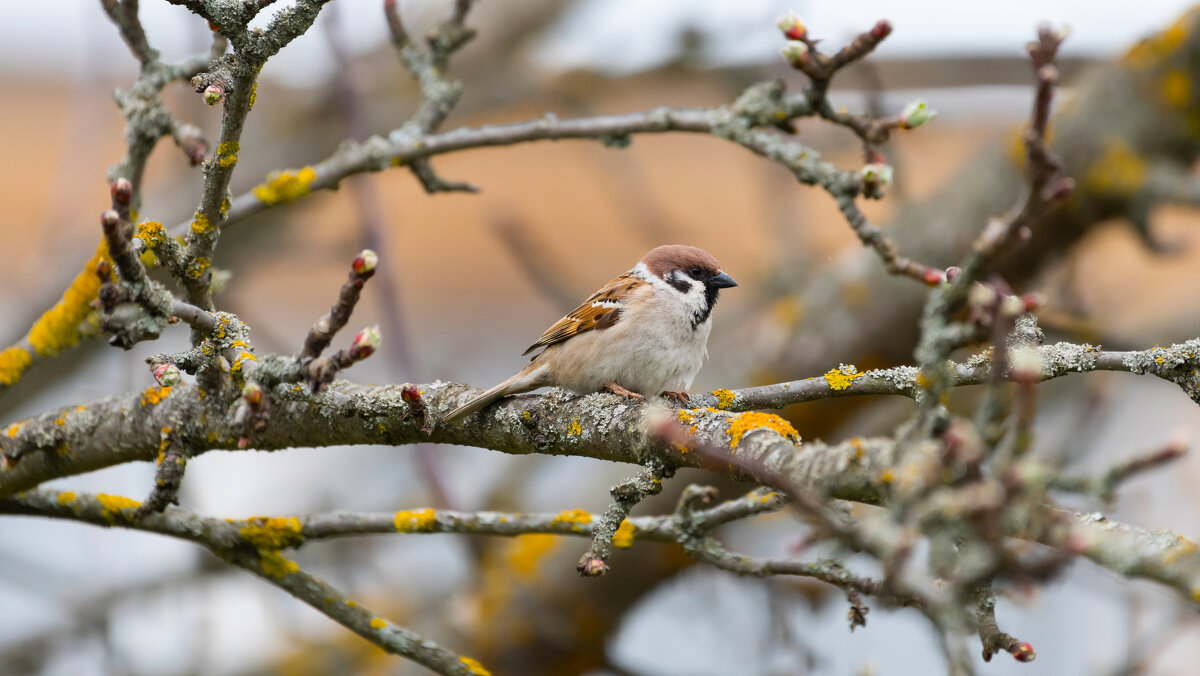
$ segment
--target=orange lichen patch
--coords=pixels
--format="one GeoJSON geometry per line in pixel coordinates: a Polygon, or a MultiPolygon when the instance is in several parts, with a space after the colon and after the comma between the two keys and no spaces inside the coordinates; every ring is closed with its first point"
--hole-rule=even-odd
{"type": "Polygon", "coordinates": [[[246,542],[258,548],[266,550],[276,550],[284,548],[297,546],[303,542],[302,525],[299,519],[295,517],[252,517],[246,520],[246,525],[239,529],[239,535],[246,542]]]}
{"type": "MultiPolygon", "coordinates": [[[[30,329],[28,340],[35,353],[41,356],[54,356],[63,350],[77,345],[80,338],[80,325],[93,311],[89,304],[97,297],[101,282],[95,271],[96,265],[102,260],[110,261],[106,244],[102,241],[92,258],[88,261],[64,293],[63,297],[54,307],[42,314],[30,329]]],[[[29,362],[25,362],[14,372],[4,373],[0,367],[0,381],[10,385],[16,381],[29,362]]]]}
{"type": "Polygon", "coordinates": [[[463,664],[473,676],[491,676],[491,672],[484,667],[480,662],[472,658],[463,656],[459,658],[463,664]]]}
{"type": "Polygon", "coordinates": [[[269,174],[265,183],[261,184],[253,189],[254,195],[263,202],[269,205],[288,202],[307,194],[310,190],[310,185],[316,178],[316,173],[312,166],[306,166],[294,172],[290,171],[274,172],[269,174]]]}
{"type": "Polygon", "coordinates": [[[740,414],[730,419],[729,426],[727,432],[730,437],[730,448],[735,450],[745,435],[760,429],[768,429],[789,439],[794,443],[798,443],[800,439],[799,434],[789,422],[777,415],[753,411],[740,414]]]}
{"type": "Polygon", "coordinates": [[[236,164],[238,160],[237,155],[240,149],[240,145],[238,141],[227,141],[218,146],[217,160],[221,167],[230,167],[236,164]]]}
{"type": "Polygon", "coordinates": [[[15,438],[24,422],[20,422],[9,425],[6,430],[6,434],[11,438],[15,438]]]}
{"type": "Polygon", "coordinates": [[[353,608],[357,608],[357,603],[354,601],[350,600],[346,600],[345,603],[348,607],[353,608]]]}
{"type": "Polygon", "coordinates": [[[514,538],[508,558],[509,564],[518,577],[528,580],[535,580],[539,561],[557,545],[557,538],[549,534],[523,534],[514,538]]]}
{"type": "Polygon", "coordinates": [[[552,523],[559,524],[571,524],[571,530],[577,532],[582,531],[582,525],[590,523],[593,518],[589,512],[579,509],[565,510],[556,515],[552,523]]]}
{"type": "Polygon", "coordinates": [[[1190,16],[1186,14],[1163,31],[1142,40],[1129,49],[1122,60],[1125,64],[1134,68],[1147,68],[1160,63],[1176,51],[1186,40],[1188,36],[1188,23],[1190,16]]]}
{"type": "Polygon", "coordinates": [[[853,365],[841,365],[838,369],[834,369],[824,374],[824,377],[832,390],[839,391],[849,388],[854,380],[863,376],[865,373],[859,373],[853,365]]]}
{"type": "Polygon", "coordinates": [[[923,371],[919,372],[914,380],[915,386],[922,388],[927,388],[932,383],[923,371]]]}
{"type": "Polygon", "coordinates": [[[765,494],[759,499],[762,504],[766,504],[780,495],[779,493],[773,491],[765,494]]]}
{"type": "Polygon", "coordinates": [[[369,623],[372,628],[377,629],[382,629],[387,626],[387,622],[380,618],[376,617],[371,619],[369,623]]]}
{"type": "Polygon", "coordinates": [[[257,92],[257,79],[252,86],[251,92],[249,98],[248,106],[248,110],[252,110],[256,102],[257,92]]]}
{"type": "Polygon", "coordinates": [[[1181,69],[1171,69],[1163,78],[1161,85],[1161,92],[1164,100],[1172,107],[1186,109],[1190,103],[1192,88],[1192,81],[1187,72],[1181,69]]]}
{"type": "Polygon", "coordinates": [[[123,514],[124,510],[135,509],[141,505],[140,501],[121,496],[100,493],[95,497],[102,507],[102,517],[106,520],[110,522],[114,521],[117,515],[123,514]]]}
{"type": "Polygon", "coordinates": [[[151,387],[144,391],[141,398],[141,406],[147,406],[156,405],[169,396],[171,389],[170,385],[162,387],[151,387]]]}
{"type": "Polygon", "coordinates": [[[299,571],[299,567],[297,563],[282,556],[277,550],[269,549],[261,549],[258,551],[259,557],[259,566],[263,573],[271,577],[282,578],[299,571]]]}
{"type": "Polygon", "coordinates": [[[66,422],[66,418],[67,412],[64,412],[54,421],[56,426],[65,426],[66,422]]]}
{"type": "Polygon", "coordinates": [[[57,497],[57,502],[61,505],[68,505],[72,503],[76,498],[76,494],[71,491],[64,491],[59,493],[57,497]]]}
{"type": "Polygon", "coordinates": [[[394,518],[394,525],[397,532],[432,532],[435,528],[437,523],[435,509],[423,509],[414,511],[398,511],[394,518]]]}
{"type": "Polygon", "coordinates": [[[251,353],[243,350],[236,358],[231,368],[232,372],[237,373],[242,369],[242,365],[244,361],[248,360],[257,362],[258,360],[256,356],[251,353]]]}
{"type": "Polygon", "coordinates": [[[880,482],[885,484],[889,484],[895,481],[895,474],[892,469],[887,469],[882,472],[879,477],[880,482]]]}
{"type": "Polygon", "coordinates": [[[849,440],[851,445],[855,451],[854,459],[861,460],[864,454],[863,445],[863,439],[860,437],[855,437],[849,440]]]}
{"type": "Polygon", "coordinates": [[[613,546],[622,549],[626,549],[632,546],[635,538],[636,528],[628,519],[623,520],[613,536],[611,542],[613,546]]]}
{"type": "Polygon", "coordinates": [[[711,392],[717,399],[717,409],[727,409],[732,406],[736,398],[736,394],[728,389],[718,389],[711,392]]]}
{"type": "Polygon", "coordinates": [[[1127,197],[1139,191],[1144,184],[1147,176],[1147,162],[1137,155],[1125,142],[1119,139],[1113,139],[1108,142],[1100,156],[1093,161],[1084,174],[1083,185],[1090,192],[1097,195],[1120,197],[1127,197]]]}
{"type": "Polygon", "coordinates": [[[582,435],[582,429],[576,417],[569,425],[567,431],[568,435],[574,436],[578,436],[582,435]]]}

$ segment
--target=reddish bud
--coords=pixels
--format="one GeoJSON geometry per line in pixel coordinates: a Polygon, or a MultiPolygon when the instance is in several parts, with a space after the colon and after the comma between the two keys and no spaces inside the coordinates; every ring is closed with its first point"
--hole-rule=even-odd
{"type": "Polygon", "coordinates": [[[891,184],[893,177],[893,171],[891,166],[885,163],[873,163],[863,166],[860,172],[863,182],[870,187],[882,187],[891,184]]]}
{"type": "Polygon", "coordinates": [[[225,93],[223,88],[216,84],[209,84],[203,91],[203,100],[208,105],[216,105],[222,101],[225,93]]]}
{"type": "Polygon", "coordinates": [[[111,264],[106,260],[101,259],[95,266],[95,272],[102,282],[106,282],[110,280],[111,276],[111,264]]]}
{"type": "Polygon", "coordinates": [[[781,31],[788,39],[797,41],[804,40],[807,35],[807,30],[800,18],[793,13],[789,12],[788,14],[782,17],[777,21],[777,25],[781,31]]]}
{"type": "Polygon", "coordinates": [[[351,347],[351,353],[358,358],[365,358],[371,355],[380,346],[382,338],[378,326],[373,326],[364,329],[358,333],[355,337],[351,347]]]}
{"type": "Polygon", "coordinates": [[[238,449],[246,449],[249,445],[249,437],[239,437],[237,444],[238,449]]]}
{"type": "Polygon", "coordinates": [[[1033,312],[1045,306],[1047,302],[1047,297],[1044,293],[1038,292],[1031,292],[1020,297],[1023,304],[1025,312],[1033,312]]]}
{"type": "Polygon", "coordinates": [[[181,382],[182,376],[179,369],[174,364],[166,363],[155,365],[152,372],[155,379],[160,386],[167,387],[173,386],[181,382]]]}
{"type": "Polygon", "coordinates": [[[952,266],[945,269],[945,275],[946,281],[953,281],[962,273],[962,269],[957,266],[952,266]]]}
{"type": "Polygon", "coordinates": [[[806,43],[796,40],[792,40],[787,42],[780,52],[790,65],[797,67],[809,59],[809,49],[806,43]]]}
{"type": "Polygon", "coordinates": [[[1012,651],[1013,658],[1020,662],[1032,662],[1037,657],[1032,645],[1028,642],[1023,642],[1012,651]]]}
{"type": "Polygon", "coordinates": [[[120,223],[120,216],[116,211],[111,209],[102,212],[101,219],[102,226],[105,232],[114,232],[120,223]]]}
{"type": "Polygon", "coordinates": [[[263,397],[263,388],[257,383],[253,382],[249,382],[243,387],[242,394],[243,400],[248,404],[256,407],[262,403],[263,397]]]}
{"type": "Polygon", "coordinates": [[[883,40],[892,32],[893,28],[890,22],[885,19],[880,20],[870,29],[869,34],[874,40],[879,41],[883,40]]]}
{"type": "Polygon", "coordinates": [[[114,204],[123,206],[130,204],[132,197],[132,185],[128,178],[121,177],[113,181],[110,187],[111,196],[114,204]]]}
{"type": "Polygon", "coordinates": [[[927,268],[923,275],[923,281],[930,287],[938,286],[946,281],[946,276],[943,271],[931,268],[927,268]]]}
{"type": "Polygon", "coordinates": [[[1071,195],[1075,187],[1075,181],[1070,177],[1060,177],[1047,187],[1043,194],[1046,199],[1052,201],[1058,201],[1066,199],[1071,195]]]}
{"type": "Polygon", "coordinates": [[[608,569],[607,564],[601,559],[594,557],[587,557],[578,564],[577,569],[582,576],[589,577],[598,577],[603,575],[608,569]]]}
{"type": "Polygon", "coordinates": [[[365,249],[353,259],[352,268],[356,274],[368,277],[373,274],[377,264],[378,258],[374,251],[369,249],[365,249]]]}
{"type": "Polygon", "coordinates": [[[421,399],[421,394],[419,389],[414,385],[409,384],[404,386],[401,392],[402,400],[410,404],[419,402],[421,399]]]}

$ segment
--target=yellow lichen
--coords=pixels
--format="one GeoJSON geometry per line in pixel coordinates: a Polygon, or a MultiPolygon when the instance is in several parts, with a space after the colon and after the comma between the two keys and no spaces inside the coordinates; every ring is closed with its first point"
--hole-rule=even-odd
{"type": "Polygon", "coordinates": [[[587,524],[591,522],[593,517],[588,511],[578,509],[566,510],[557,514],[553,522],[557,524],[571,524],[571,531],[580,532],[583,524],[587,524]]]}
{"type": "Polygon", "coordinates": [[[1162,83],[1162,92],[1164,100],[1170,105],[1176,108],[1186,109],[1191,100],[1192,81],[1187,72],[1181,69],[1171,69],[1164,77],[1162,83]]]}
{"type": "Polygon", "coordinates": [[[239,529],[239,535],[246,542],[258,548],[265,549],[279,549],[297,546],[303,542],[302,525],[297,517],[252,517],[246,520],[246,525],[239,529]]]}
{"type": "Polygon", "coordinates": [[[141,405],[144,406],[156,405],[169,396],[171,389],[170,385],[162,387],[151,387],[144,391],[141,398],[141,405]]]}
{"type": "Polygon", "coordinates": [[[862,377],[865,373],[858,373],[856,369],[853,365],[842,365],[837,368],[825,373],[824,377],[832,390],[837,391],[845,390],[849,388],[855,379],[862,377]]]}
{"type": "Polygon", "coordinates": [[[622,549],[626,549],[632,546],[635,538],[636,528],[628,519],[623,520],[613,536],[611,541],[613,546],[622,549]]]}
{"type": "Polygon", "coordinates": [[[717,408],[722,410],[730,408],[733,404],[736,397],[735,393],[728,389],[718,389],[711,392],[717,399],[717,408]]]}
{"type": "Polygon", "coordinates": [[[102,508],[102,517],[106,520],[110,522],[114,521],[117,515],[123,514],[124,510],[135,509],[141,505],[140,501],[121,496],[99,493],[96,497],[102,508]]]}
{"type": "Polygon", "coordinates": [[[18,422],[10,425],[6,430],[6,434],[11,438],[15,438],[24,422],[18,422]]]}
{"type": "Polygon", "coordinates": [[[528,421],[532,421],[532,413],[527,410],[522,412],[522,416],[524,420],[528,421]]]}
{"type": "Polygon", "coordinates": [[[76,494],[71,491],[64,491],[59,493],[57,497],[57,502],[61,505],[68,505],[72,503],[76,498],[76,494]]]}
{"type": "Polygon", "coordinates": [[[423,509],[414,511],[397,511],[394,518],[394,525],[397,532],[431,532],[435,529],[437,522],[435,509],[423,509]]]}
{"type": "Polygon", "coordinates": [[[1119,139],[1113,139],[1108,142],[1100,156],[1093,161],[1084,174],[1083,184],[1088,191],[1099,196],[1128,197],[1139,191],[1144,184],[1147,176],[1147,162],[1137,155],[1125,142],[1119,139]]]}
{"type": "Polygon", "coordinates": [[[211,260],[207,257],[201,256],[197,256],[188,262],[185,273],[189,278],[198,279],[207,271],[211,264],[211,260]]]}
{"type": "Polygon", "coordinates": [[[298,572],[299,568],[298,564],[293,561],[282,556],[278,551],[269,549],[260,549],[258,553],[259,555],[259,565],[263,573],[271,577],[282,578],[290,574],[298,572]]]}
{"type": "Polygon", "coordinates": [[[582,434],[582,430],[577,418],[570,423],[567,431],[569,435],[578,436],[582,434]]]}
{"type": "Polygon", "coordinates": [[[197,211],[193,221],[190,226],[191,232],[197,235],[209,235],[213,230],[210,221],[206,215],[199,211],[197,211]]]}
{"type": "Polygon", "coordinates": [[[508,557],[508,561],[516,574],[523,579],[530,580],[535,578],[539,561],[550,551],[555,547],[557,540],[555,536],[548,534],[524,534],[514,538],[508,557]]]}
{"type": "Polygon", "coordinates": [[[892,483],[895,479],[895,474],[892,469],[888,469],[883,471],[880,475],[879,479],[881,483],[888,484],[892,483]]]}
{"type": "Polygon", "coordinates": [[[166,235],[165,230],[160,222],[152,221],[144,221],[138,225],[135,237],[142,240],[146,247],[154,247],[163,244],[166,240],[166,235]]]}
{"type": "Polygon", "coordinates": [[[1178,536],[1176,541],[1168,550],[1164,557],[1164,562],[1171,565],[1178,557],[1192,554],[1200,548],[1196,543],[1182,536],[1178,536]]]}
{"type": "Polygon", "coordinates": [[[1160,63],[1178,49],[1186,40],[1188,36],[1187,20],[1190,18],[1186,15],[1162,31],[1142,40],[1129,49],[1122,61],[1133,68],[1146,68],[1160,63]]]}
{"type": "Polygon", "coordinates": [[[227,141],[218,146],[217,160],[221,167],[230,167],[236,164],[238,160],[237,155],[240,149],[240,144],[236,141],[227,141]]]}
{"type": "Polygon", "coordinates": [[[756,430],[763,429],[769,429],[789,439],[794,443],[798,443],[800,439],[799,434],[789,422],[777,415],[753,411],[740,414],[730,419],[729,426],[727,432],[730,437],[730,449],[736,449],[744,436],[756,430]]]}
{"type": "Polygon", "coordinates": [[[491,672],[484,667],[480,662],[472,658],[463,656],[458,659],[466,666],[470,674],[474,676],[491,676],[491,672]]]}
{"type": "Polygon", "coordinates": [[[357,608],[357,604],[355,601],[351,600],[346,600],[345,603],[348,607],[353,608],[357,608]]]}
{"type": "Polygon", "coordinates": [[[387,626],[387,622],[380,618],[376,617],[371,619],[369,623],[372,628],[377,629],[382,629],[387,626]]]}
{"type": "Polygon", "coordinates": [[[257,92],[257,79],[252,86],[248,104],[248,111],[252,109],[256,102],[257,92]]]}
{"type": "Polygon", "coordinates": [[[274,172],[267,176],[267,181],[254,188],[253,192],[258,199],[269,205],[291,201],[308,193],[312,182],[316,179],[316,173],[312,166],[306,166],[294,173],[290,171],[274,172]]]}
{"type": "MultiPolygon", "coordinates": [[[[105,242],[101,242],[95,253],[68,287],[62,298],[54,307],[42,314],[30,329],[28,340],[35,353],[41,356],[54,356],[63,350],[77,345],[80,337],[80,324],[94,311],[90,304],[97,296],[101,283],[94,269],[102,259],[111,262],[105,242]]],[[[4,369],[0,367],[0,381],[7,385],[16,382],[24,368],[28,365],[27,361],[14,372],[4,373],[4,369]]]]}

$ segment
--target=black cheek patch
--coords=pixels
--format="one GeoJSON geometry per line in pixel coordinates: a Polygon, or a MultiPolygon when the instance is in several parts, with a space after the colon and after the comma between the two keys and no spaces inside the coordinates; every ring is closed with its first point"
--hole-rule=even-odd
{"type": "Polygon", "coordinates": [[[666,280],[669,284],[681,293],[685,294],[689,292],[691,288],[691,282],[684,279],[680,279],[678,275],[674,274],[670,274],[666,280]]]}

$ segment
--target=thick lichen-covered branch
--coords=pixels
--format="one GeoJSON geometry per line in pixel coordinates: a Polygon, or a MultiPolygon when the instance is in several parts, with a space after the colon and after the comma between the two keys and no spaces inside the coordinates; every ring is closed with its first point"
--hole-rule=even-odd
{"type": "Polygon", "coordinates": [[[184,539],[205,547],[218,557],[249,572],[278,587],[388,652],[417,662],[437,673],[456,676],[478,676],[487,672],[475,659],[460,656],[433,642],[364,608],[321,579],[303,571],[296,562],[283,556],[280,550],[293,545],[295,518],[255,519],[239,522],[207,518],[181,510],[152,513],[135,500],[115,495],[44,491],[32,491],[17,499],[0,502],[0,511],[10,514],[21,514],[70,519],[107,527],[127,527],[184,539]]]}

